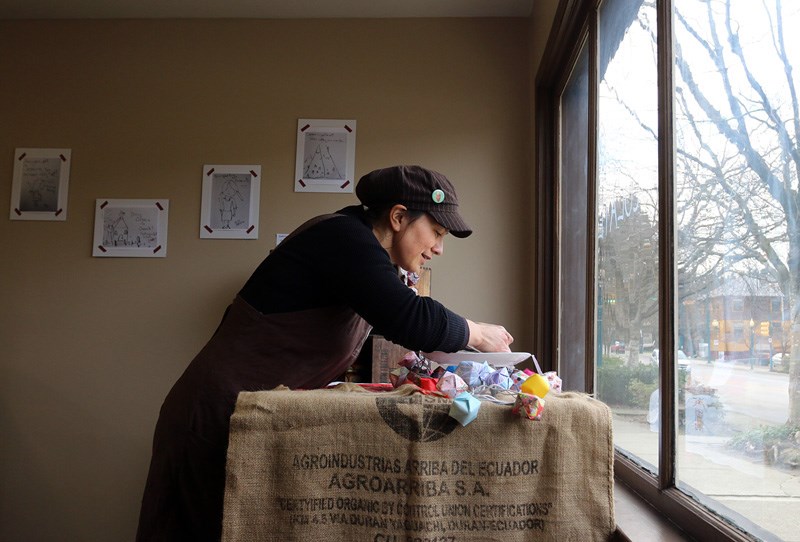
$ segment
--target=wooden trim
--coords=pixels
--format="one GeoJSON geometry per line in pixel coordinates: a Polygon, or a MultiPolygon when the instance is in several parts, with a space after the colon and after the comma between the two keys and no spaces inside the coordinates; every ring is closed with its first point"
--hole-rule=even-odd
{"type": "Polygon", "coordinates": [[[557,8],[552,29],[547,41],[539,69],[536,76],[536,86],[540,87],[540,82],[544,82],[544,86],[550,88],[558,88],[556,95],[560,94],[571,70],[564,70],[564,66],[573,66],[577,53],[581,48],[578,38],[583,34],[586,21],[594,0],[561,0],[557,8]],[[553,85],[556,80],[561,80],[561,85],[553,85]],[[563,76],[563,71],[567,71],[567,75],[563,76]]]}
{"type": "Polygon", "coordinates": [[[552,318],[551,309],[554,305],[553,287],[556,282],[554,272],[554,232],[556,220],[554,210],[554,182],[555,169],[552,158],[556,154],[555,144],[557,140],[553,119],[553,93],[551,88],[538,87],[536,93],[536,153],[540,158],[537,162],[537,174],[536,189],[538,196],[536,213],[538,237],[536,242],[538,258],[534,273],[536,299],[534,337],[534,353],[542,362],[543,370],[554,370],[552,363],[554,356],[552,318]]]}
{"type": "Polygon", "coordinates": [[[548,39],[536,79],[536,114],[537,192],[539,197],[537,204],[538,233],[537,246],[539,258],[534,272],[536,305],[535,312],[536,322],[534,328],[534,352],[550,370],[558,370],[555,366],[558,355],[559,319],[559,260],[557,256],[559,244],[560,167],[557,158],[561,131],[560,122],[560,98],[569,80],[588,33],[587,19],[597,0],[562,0],[558,5],[551,33],[548,39]]]}
{"type": "Polygon", "coordinates": [[[596,278],[597,204],[597,150],[599,109],[597,91],[599,87],[598,44],[598,10],[594,9],[590,14],[588,28],[589,65],[588,84],[589,89],[588,96],[587,172],[586,219],[586,296],[585,319],[586,317],[584,380],[586,393],[594,393],[595,377],[596,328],[597,300],[596,278]]]}
{"type": "Polygon", "coordinates": [[[675,225],[673,139],[673,93],[672,4],[671,0],[663,0],[657,4],[658,131],[658,188],[659,206],[658,210],[659,260],[659,332],[660,360],[659,367],[662,429],[660,434],[658,486],[663,489],[674,486],[676,465],[677,405],[675,348],[676,344],[676,302],[675,225]]]}

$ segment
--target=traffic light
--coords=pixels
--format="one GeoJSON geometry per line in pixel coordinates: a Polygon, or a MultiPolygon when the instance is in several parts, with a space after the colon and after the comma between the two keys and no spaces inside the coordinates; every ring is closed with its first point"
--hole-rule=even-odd
{"type": "Polygon", "coordinates": [[[770,322],[766,321],[764,321],[760,323],[760,327],[759,331],[760,335],[765,336],[769,336],[770,334],[770,322]]]}

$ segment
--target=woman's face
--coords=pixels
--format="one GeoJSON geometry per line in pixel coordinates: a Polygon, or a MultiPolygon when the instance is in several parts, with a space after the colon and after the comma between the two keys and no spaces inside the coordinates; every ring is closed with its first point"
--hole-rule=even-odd
{"type": "Polygon", "coordinates": [[[443,251],[443,240],[448,231],[429,215],[424,214],[415,220],[410,220],[407,213],[399,222],[389,252],[392,262],[409,272],[420,273],[422,267],[435,255],[441,255],[443,251]]]}

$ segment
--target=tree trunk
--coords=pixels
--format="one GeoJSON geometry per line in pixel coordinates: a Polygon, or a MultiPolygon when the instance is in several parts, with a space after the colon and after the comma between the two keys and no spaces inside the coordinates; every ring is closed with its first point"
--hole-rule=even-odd
{"type": "Polygon", "coordinates": [[[793,425],[800,425],[800,313],[794,311],[795,314],[791,330],[791,354],[789,360],[789,385],[788,389],[789,397],[789,405],[788,422],[793,425]]]}

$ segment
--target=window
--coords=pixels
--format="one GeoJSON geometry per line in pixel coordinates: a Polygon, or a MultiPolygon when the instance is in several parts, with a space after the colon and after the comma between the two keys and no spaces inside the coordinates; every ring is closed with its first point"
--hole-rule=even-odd
{"type": "MultiPolygon", "coordinates": [[[[559,170],[563,172],[559,191],[561,195],[559,214],[561,223],[574,224],[586,223],[587,218],[587,192],[578,188],[587,184],[587,154],[588,144],[586,127],[588,116],[588,51],[584,46],[561,99],[561,157],[559,170]]],[[[571,322],[569,334],[560,334],[558,344],[559,351],[563,360],[579,360],[585,357],[586,333],[585,305],[587,296],[586,277],[587,256],[586,252],[587,234],[585,227],[568,229],[561,232],[560,243],[559,285],[570,285],[559,289],[560,320],[571,322]]],[[[560,374],[565,385],[578,389],[585,387],[583,366],[575,363],[562,363],[560,374]]]]}
{"type": "Polygon", "coordinates": [[[618,476],[696,538],[742,540],[752,537],[795,539],[800,481],[800,388],[799,353],[800,292],[800,246],[800,128],[798,94],[800,79],[800,6],[797,2],[733,0],[564,0],[537,77],[537,116],[539,217],[552,221],[548,208],[558,208],[557,224],[539,223],[539,231],[548,234],[537,269],[537,297],[548,306],[540,310],[535,347],[540,358],[556,360],[566,388],[593,392],[612,409],[618,476]],[[557,269],[555,286],[547,282],[548,271],[557,269]]]}
{"type": "Polygon", "coordinates": [[[618,302],[612,307],[599,302],[597,312],[596,396],[612,407],[617,447],[625,453],[634,454],[653,473],[658,472],[659,395],[658,286],[658,148],[654,134],[642,129],[642,125],[658,126],[657,77],[655,49],[648,25],[655,22],[655,9],[640,8],[641,17],[649,20],[642,24],[631,24],[632,12],[623,10],[624,2],[607,2],[601,6],[599,17],[599,71],[597,136],[597,201],[596,280],[598,292],[611,292],[618,302]],[[610,347],[609,340],[623,340],[626,346],[622,351],[610,347]],[[654,337],[645,347],[643,336],[654,337]]]}

